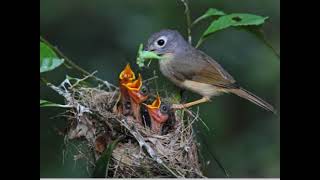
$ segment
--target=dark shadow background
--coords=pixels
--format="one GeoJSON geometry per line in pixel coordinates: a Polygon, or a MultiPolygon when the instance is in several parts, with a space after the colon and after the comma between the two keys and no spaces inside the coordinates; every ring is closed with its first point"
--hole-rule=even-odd
{"type": "MultiPolygon", "coordinates": [[[[151,1],[145,0],[90,0],[40,0],[40,29],[41,35],[59,48],[64,54],[89,72],[98,71],[97,76],[117,85],[118,74],[128,61],[129,61],[137,72],[138,68],[134,63],[139,43],[144,43],[151,34],[164,28],[178,29],[182,34],[186,36],[186,26],[184,12],[184,7],[180,1],[174,0],[151,1]]],[[[202,118],[210,128],[210,134],[201,129],[206,135],[204,139],[209,147],[210,151],[214,151],[232,177],[280,177],[280,118],[267,112],[247,101],[233,95],[224,95],[216,98],[211,103],[200,105],[200,111],[202,118]]],[[[214,58],[244,87],[271,103],[280,113],[280,60],[258,39],[253,35],[243,30],[229,29],[217,33],[208,39],[200,48],[214,58]]],[[[63,126],[63,120],[50,118],[63,111],[54,108],[40,109],[40,177],[89,177],[84,160],[74,161],[72,153],[66,153],[63,159],[63,137],[58,135],[55,129],[63,126]]],[[[210,7],[219,9],[229,13],[251,13],[270,17],[263,28],[268,39],[278,52],[280,52],[280,0],[265,0],[261,1],[249,0],[236,1],[232,0],[190,0],[191,15],[194,20],[210,7]]],[[[54,84],[58,84],[65,78],[65,74],[77,76],[80,75],[63,67],[46,74],[47,79],[54,84]]],[[[206,175],[210,177],[224,177],[222,172],[212,158],[206,154],[207,150],[204,151],[205,160],[210,162],[205,171],[206,175]]],[[[40,85],[40,97],[54,102],[63,103],[63,99],[50,89],[40,85]]],[[[195,43],[210,22],[206,20],[194,29],[193,38],[195,43]]],[[[170,90],[176,90],[170,82],[160,76],[158,83],[161,88],[165,87],[170,90]]],[[[158,70],[158,63],[152,63],[152,68],[142,73],[145,78],[151,77],[153,69],[158,70]]],[[[199,97],[187,92],[188,100],[199,97]]]]}

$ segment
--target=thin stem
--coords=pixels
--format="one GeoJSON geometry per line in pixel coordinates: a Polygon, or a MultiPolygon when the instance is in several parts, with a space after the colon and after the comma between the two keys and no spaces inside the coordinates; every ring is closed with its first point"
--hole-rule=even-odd
{"type": "MultiPolygon", "coordinates": [[[[158,86],[157,79],[155,79],[154,84],[155,82],[156,91],[159,92],[159,87],[158,86]]],[[[155,69],[153,72],[153,76],[156,77],[157,77],[155,69]]]]}
{"type": "Polygon", "coordinates": [[[40,36],[40,40],[46,43],[50,48],[54,49],[54,51],[68,63],[77,70],[86,75],[90,75],[90,73],[83,69],[73,62],[61,52],[58,48],[54,46],[46,40],[40,36]]]}
{"type": "MultiPolygon", "coordinates": [[[[143,80],[143,83],[145,83],[158,78],[159,77],[155,75],[155,76],[152,77],[147,79],[143,80]]],[[[154,72],[154,74],[155,74],[155,73],[154,72]]]]}
{"type": "Polygon", "coordinates": [[[192,25],[190,15],[190,10],[188,5],[188,1],[186,0],[182,0],[180,1],[184,4],[185,8],[185,12],[187,24],[188,41],[191,45],[192,43],[191,27],[192,25]]]}
{"type": "MultiPolygon", "coordinates": [[[[87,76],[89,76],[92,74],[90,73],[79,66],[72,61],[61,52],[58,48],[54,46],[46,40],[40,36],[40,40],[44,42],[51,48],[61,57],[71,66],[82,73],[87,76]]],[[[100,82],[108,86],[108,87],[111,86],[117,89],[118,88],[113,85],[95,76],[91,76],[95,79],[99,82],[100,82]]]]}
{"type": "Polygon", "coordinates": [[[40,77],[40,81],[44,83],[46,85],[50,82],[45,79],[46,78],[40,77]]]}
{"type": "Polygon", "coordinates": [[[195,47],[196,48],[197,48],[204,42],[204,38],[201,37],[197,43],[195,47]]]}
{"type": "Polygon", "coordinates": [[[98,71],[95,71],[89,75],[84,77],[85,78],[79,79],[69,88],[71,89],[78,85],[79,83],[89,78],[90,77],[91,77],[98,71]]]}
{"type": "Polygon", "coordinates": [[[271,49],[278,58],[280,61],[280,55],[271,44],[267,39],[264,34],[265,34],[263,30],[261,29],[259,29],[259,33],[261,34],[262,41],[271,49]]]}
{"type": "Polygon", "coordinates": [[[192,27],[198,23],[198,21],[199,23],[201,19],[199,18],[201,17],[198,18],[191,23],[191,27],[192,27]]]}

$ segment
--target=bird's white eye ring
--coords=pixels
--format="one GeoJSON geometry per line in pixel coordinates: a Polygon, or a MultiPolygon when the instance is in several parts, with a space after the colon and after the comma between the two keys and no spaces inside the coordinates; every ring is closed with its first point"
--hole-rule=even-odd
{"type": "Polygon", "coordinates": [[[167,37],[166,36],[162,36],[160,37],[155,41],[155,45],[158,47],[160,47],[160,48],[165,46],[167,41],[167,37]]]}

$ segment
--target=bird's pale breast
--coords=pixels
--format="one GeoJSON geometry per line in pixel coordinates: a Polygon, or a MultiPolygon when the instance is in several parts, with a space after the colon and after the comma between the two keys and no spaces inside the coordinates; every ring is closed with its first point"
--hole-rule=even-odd
{"type": "Polygon", "coordinates": [[[222,89],[209,84],[203,83],[198,82],[190,80],[183,80],[176,78],[175,72],[170,64],[174,61],[172,54],[166,54],[163,58],[163,59],[159,61],[160,69],[160,70],[165,77],[166,77],[176,85],[181,88],[186,89],[199,94],[206,97],[211,97],[217,95],[218,95],[222,92],[224,92],[224,90],[222,89]]]}
{"type": "Polygon", "coordinates": [[[201,83],[194,81],[190,80],[186,80],[182,82],[182,86],[187,89],[194,92],[199,94],[205,97],[209,97],[209,98],[213,96],[219,95],[220,93],[225,92],[222,88],[219,88],[209,84],[201,83]]]}

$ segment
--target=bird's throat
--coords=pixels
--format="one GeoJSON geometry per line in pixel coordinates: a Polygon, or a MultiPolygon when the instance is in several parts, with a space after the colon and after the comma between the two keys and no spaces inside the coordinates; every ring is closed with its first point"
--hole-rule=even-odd
{"type": "Polygon", "coordinates": [[[165,61],[169,61],[173,59],[174,58],[174,54],[172,53],[164,53],[166,54],[162,54],[161,57],[160,61],[158,62],[165,61]]]}

